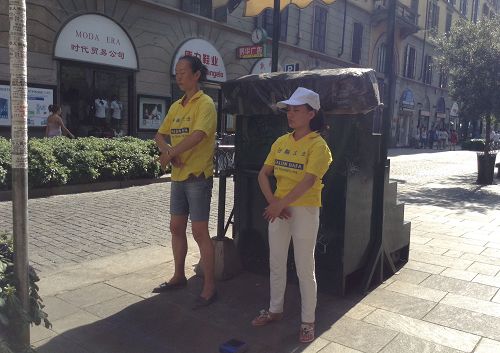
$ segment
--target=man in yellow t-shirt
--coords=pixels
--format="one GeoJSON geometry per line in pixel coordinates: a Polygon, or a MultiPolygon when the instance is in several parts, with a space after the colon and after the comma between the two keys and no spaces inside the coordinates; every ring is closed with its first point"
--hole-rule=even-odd
{"type": "Polygon", "coordinates": [[[164,169],[170,162],[172,165],[170,211],[171,216],[170,227],[175,267],[174,273],[171,279],[155,288],[152,292],[159,293],[185,287],[187,283],[184,266],[187,249],[186,227],[189,215],[191,220],[193,236],[200,248],[200,260],[204,275],[204,282],[202,292],[195,302],[193,309],[206,306],[214,302],[217,297],[214,276],[214,250],[209,233],[208,226],[213,179],[213,161],[216,127],[216,111],[212,99],[200,90],[199,81],[206,78],[207,69],[197,57],[185,56],[178,60],[176,67],[176,82],[186,94],[171,106],[155,138],[157,145],[161,152],[160,163],[164,169]],[[171,145],[165,141],[166,137],[170,137],[171,145]]]}

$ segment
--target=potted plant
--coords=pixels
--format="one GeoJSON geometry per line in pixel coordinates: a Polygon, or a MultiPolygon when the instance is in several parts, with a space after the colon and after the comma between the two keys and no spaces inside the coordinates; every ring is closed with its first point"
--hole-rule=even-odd
{"type": "Polygon", "coordinates": [[[13,266],[14,253],[12,243],[6,233],[0,231],[0,352],[35,352],[29,347],[18,347],[15,342],[16,332],[16,328],[19,323],[40,325],[43,321],[44,326],[48,328],[51,326],[47,314],[43,311],[44,306],[38,292],[39,287],[35,284],[40,280],[35,271],[30,265],[29,270],[29,299],[30,305],[29,312],[24,311],[20,302],[16,295],[16,289],[14,275],[14,264],[13,266]]]}

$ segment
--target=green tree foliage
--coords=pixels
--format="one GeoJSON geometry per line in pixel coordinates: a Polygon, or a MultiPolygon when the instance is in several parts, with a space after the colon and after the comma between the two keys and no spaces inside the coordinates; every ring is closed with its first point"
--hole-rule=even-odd
{"type": "Polygon", "coordinates": [[[461,114],[471,120],[486,118],[486,136],[485,153],[488,153],[490,131],[492,117],[499,116],[500,108],[500,21],[497,17],[493,19],[483,19],[476,23],[462,19],[456,22],[449,33],[435,39],[435,44],[438,50],[437,62],[449,75],[449,92],[454,99],[461,103],[461,114]]]}

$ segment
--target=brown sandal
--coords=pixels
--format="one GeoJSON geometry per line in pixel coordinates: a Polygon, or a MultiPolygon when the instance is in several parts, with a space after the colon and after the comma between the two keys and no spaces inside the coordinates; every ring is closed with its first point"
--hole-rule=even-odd
{"type": "Polygon", "coordinates": [[[302,343],[307,343],[312,342],[315,338],[315,328],[314,323],[302,323],[300,329],[299,337],[299,341],[302,343]]]}
{"type": "Polygon", "coordinates": [[[258,316],[252,320],[252,325],[255,326],[262,326],[272,322],[280,320],[282,317],[282,313],[273,313],[267,310],[261,310],[258,316]]]}

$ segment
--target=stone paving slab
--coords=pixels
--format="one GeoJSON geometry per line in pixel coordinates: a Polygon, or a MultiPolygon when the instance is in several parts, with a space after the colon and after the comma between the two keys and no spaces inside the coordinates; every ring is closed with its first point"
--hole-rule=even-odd
{"type": "MultiPolygon", "coordinates": [[[[462,151],[423,153],[406,150],[400,156],[398,151],[391,151],[391,178],[398,181],[398,200],[405,202],[405,219],[412,222],[410,261],[396,274],[365,296],[356,293],[340,298],[321,293],[318,297],[317,338],[311,345],[298,344],[297,338],[300,315],[300,299],[298,286],[289,284],[286,296],[284,320],[269,327],[252,328],[249,321],[268,303],[269,282],[266,277],[246,272],[231,280],[218,283],[220,300],[212,306],[194,313],[189,306],[201,288],[201,280],[194,276],[193,267],[199,258],[191,238],[187,267],[189,283],[188,289],[166,295],[151,294],[151,289],[171,275],[173,269],[168,230],[168,185],[161,184],[75,195],[57,196],[30,201],[31,228],[30,253],[41,273],[41,292],[54,325],[51,330],[38,327],[32,329],[32,341],[40,353],[204,352],[217,352],[219,344],[233,337],[249,343],[249,353],[327,352],[344,353],[500,353],[500,234],[499,185],[475,186],[476,153],[462,151]],[[52,212],[63,215],[64,221],[53,222],[52,212]]],[[[0,229],[10,226],[8,201],[0,204],[0,229]]],[[[216,228],[216,220],[213,216],[209,224],[213,233],[216,228]]],[[[213,203],[214,211],[217,191],[215,185],[213,203]]],[[[233,204],[228,199],[228,213],[233,204]]]]}

